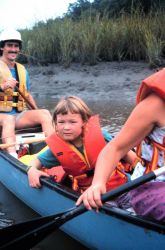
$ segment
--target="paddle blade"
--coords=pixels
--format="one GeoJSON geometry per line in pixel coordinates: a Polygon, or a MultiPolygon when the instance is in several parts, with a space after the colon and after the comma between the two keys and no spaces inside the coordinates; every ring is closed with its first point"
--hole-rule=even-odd
{"type": "Polygon", "coordinates": [[[36,236],[36,232],[41,226],[45,225],[50,222],[54,221],[58,218],[72,210],[73,208],[61,213],[59,213],[55,215],[52,215],[43,217],[35,218],[35,219],[20,223],[15,224],[4,228],[0,229],[0,248],[1,250],[1,246],[6,245],[4,244],[12,242],[14,239],[21,238],[24,234],[25,236],[30,232],[31,232],[35,230],[35,234],[36,236]]]}
{"type": "Polygon", "coordinates": [[[9,250],[16,250],[14,249],[21,250],[28,250],[34,246],[42,240],[51,233],[56,230],[67,221],[77,216],[87,210],[85,208],[82,204],[82,206],[72,208],[62,213],[55,215],[44,217],[27,222],[16,224],[10,227],[8,227],[2,230],[2,232],[0,229],[0,249],[9,250]]]}
{"type": "MultiPolygon", "coordinates": [[[[3,243],[0,247],[0,249],[7,250],[28,250],[30,249],[45,238],[47,236],[55,230],[59,228],[61,224],[63,224],[62,220],[57,218],[56,219],[45,224],[36,228],[36,229],[28,231],[27,229],[27,233],[22,234],[21,236],[16,238],[15,237],[11,237],[14,239],[10,240],[10,241],[6,239],[7,244],[5,244],[3,243]]],[[[18,234],[20,233],[21,234],[20,230],[18,233],[18,234]]],[[[25,228],[24,229],[26,232],[25,228]]]]}
{"type": "MultiPolygon", "coordinates": [[[[14,240],[14,239],[19,237],[23,235],[28,233],[28,232],[33,230],[53,220],[55,216],[53,214],[52,216],[42,217],[32,220],[25,222],[12,225],[2,229],[0,229],[0,247],[7,242],[14,240]]],[[[61,215],[60,213],[59,216],[61,215]]]]}

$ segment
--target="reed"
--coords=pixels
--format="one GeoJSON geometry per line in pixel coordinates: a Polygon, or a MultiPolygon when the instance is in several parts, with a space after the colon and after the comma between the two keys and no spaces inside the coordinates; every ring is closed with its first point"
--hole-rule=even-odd
{"type": "Polygon", "coordinates": [[[74,50],[75,36],[74,26],[75,26],[72,20],[68,19],[64,19],[63,22],[60,23],[58,29],[58,34],[57,34],[59,41],[59,52],[60,52],[58,56],[59,62],[60,62],[66,67],[68,67],[72,61],[73,57],[73,55],[72,55],[74,50]]]}
{"type": "Polygon", "coordinates": [[[78,24],[77,29],[77,40],[79,45],[80,55],[80,59],[82,63],[87,62],[91,65],[92,65],[96,64],[99,58],[100,51],[101,45],[102,29],[101,27],[102,23],[101,23],[99,14],[94,18],[90,16],[87,18],[83,17],[78,24]]]}
{"type": "Polygon", "coordinates": [[[100,51],[101,51],[100,57],[104,60],[111,61],[115,60],[119,61],[124,60],[126,53],[125,55],[126,49],[125,51],[126,39],[126,32],[122,22],[120,18],[118,19],[112,19],[110,20],[106,17],[104,17],[102,21],[102,36],[101,47],[100,51]]]}
{"type": "Polygon", "coordinates": [[[99,61],[111,61],[115,60],[119,61],[124,60],[144,60],[150,63],[155,62],[160,62],[164,56],[164,48],[165,36],[163,23],[165,23],[165,17],[164,12],[159,11],[155,13],[151,12],[146,16],[137,9],[130,14],[124,13],[117,17],[109,18],[105,14],[102,18],[97,12],[95,16],[82,14],[81,18],[77,22],[67,18],[61,19],[49,19],[46,23],[40,22],[35,24],[31,30],[21,30],[24,42],[24,53],[29,55],[33,58],[35,58],[39,61],[46,61],[50,63],[60,63],[67,67],[73,62],[87,63],[91,65],[95,64],[99,61]]]}
{"type": "Polygon", "coordinates": [[[149,63],[150,66],[153,66],[160,65],[163,57],[163,52],[165,44],[165,36],[162,27],[162,22],[165,22],[165,16],[163,15],[158,16],[156,14],[154,20],[151,12],[147,19],[145,19],[145,20],[143,28],[144,28],[145,49],[146,51],[146,58],[149,63]]]}
{"type": "Polygon", "coordinates": [[[25,40],[24,44],[24,48],[23,52],[28,56],[30,62],[33,63],[41,63],[45,62],[54,63],[58,62],[59,50],[60,44],[59,46],[58,29],[58,24],[57,20],[54,24],[54,21],[50,20],[46,23],[46,24],[41,22],[36,24],[33,28],[32,30],[25,30],[27,31],[23,33],[23,40],[25,40]]]}

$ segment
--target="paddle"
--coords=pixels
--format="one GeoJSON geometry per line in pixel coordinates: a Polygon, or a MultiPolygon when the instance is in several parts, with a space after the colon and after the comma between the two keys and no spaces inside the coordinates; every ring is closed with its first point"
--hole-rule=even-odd
{"type": "MultiPolygon", "coordinates": [[[[62,213],[48,216],[39,218],[29,221],[13,225],[0,230],[0,249],[4,249],[8,250],[15,249],[19,250],[20,249],[28,250],[42,240],[47,236],[66,222],[79,215],[87,211],[83,204],[78,207],[75,207],[69,210],[62,213]]],[[[149,181],[154,179],[160,175],[165,174],[165,166],[158,169],[134,180],[134,181],[127,183],[112,191],[107,193],[102,196],[102,201],[105,202],[133,189],[149,181]]]]}
{"type": "Polygon", "coordinates": [[[23,98],[29,107],[30,109],[35,110],[37,109],[37,106],[36,106],[32,103],[31,102],[23,93],[16,85],[15,88],[18,92],[23,98]]]}
{"type": "Polygon", "coordinates": [[[0,144],[0,149],[5,149],[12,146],[23,144],[30,144],[36,142],[42,142],[46,140],[46,136],[45,138],[36,138],[26,139],[19,142],[9,143],[0,144]]]}

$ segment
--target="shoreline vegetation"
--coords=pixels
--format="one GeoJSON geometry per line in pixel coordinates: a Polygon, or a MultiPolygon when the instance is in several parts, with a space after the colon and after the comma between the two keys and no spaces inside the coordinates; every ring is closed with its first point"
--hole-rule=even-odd
{"type": "Polygon", "coordinates": [[[157,67],[161,67],[165,65],[165,34],[164,30],[165,16],[165,12],[160,10],[154,12],[152,11],[146,14],[138,9],[136,9],[129,14],[124,12],[116,17],[108,17],[106,14],[101,16],[98,12],[93,15],[88,15],[82,14],[80,18],[76,20],[66,17],[62,18],[50,19],[45,22],[39,22],[34,25],[32,29],[28,29],[20,30],[24,41],[22,54],[19,59],[21,62],[39,65],[47,65],[53,63],[57,63],[65,67],[69,67],[73,63],[78,63],[82,64],[95,65],[99,62],[126,61],[142,61],[148,63],[149,67],[153,68],[157,67]]]}

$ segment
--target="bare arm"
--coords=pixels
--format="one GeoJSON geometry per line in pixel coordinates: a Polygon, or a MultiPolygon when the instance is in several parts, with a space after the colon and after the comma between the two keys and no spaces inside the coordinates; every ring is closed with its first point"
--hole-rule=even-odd
{"type": "Polygon", "coordinates": [[[35,158],[31,161],[30,168],[27,173],[28,175],[29,185],[32,187],[39,188],[41,187],[40,178],[42,176],[46,176],[46,177],[50,176],[46,173],[42,171],[41,172],[41,167],[42,167],[41,163],[38,158],[35,158]]]}
{"type": "Polygon", "coordinates": [[[132,150],[131,150],[122,158],[126,163],[130,163],[128,164],[133,165],[135,161],[136,157],[137,159],[136,153],[132,150]]]}
{"type": "Polygon", "coordinates": [[[165,104],[163,100],[156,95],[152,94],[136,106],[118,135],[109,143],[106,145],[100,153],[96,165],[95,173],[93,179],[92,186],[87,189],[80,197],[75,205],[79,205],[83,201],[85,206],[89,209],[93,208],[91,207],[97,208],[102,205],[100,197],[101,194],[106,192],[106,186],[105,188],[106,183],[113,171],[115,167],[120,160],[122,158],[126,155],[128,151],[143,140],[152,130],[156,125],[160,127],[165,125],[165,104]]]}

